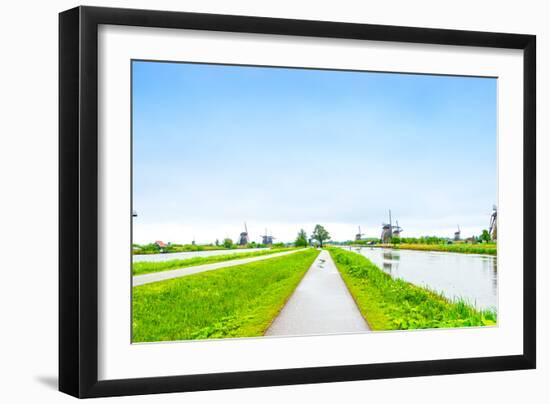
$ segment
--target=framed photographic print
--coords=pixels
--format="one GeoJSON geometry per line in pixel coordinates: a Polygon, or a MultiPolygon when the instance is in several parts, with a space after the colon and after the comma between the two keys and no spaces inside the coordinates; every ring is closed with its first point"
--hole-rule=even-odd
{"type": "Polygon", "coordinates": [[[526,35],[175,12],[80,7],[60,13],[60,361],[60,390],[79,398],[535,368],[535,315],[535,36],[526,35]]]}

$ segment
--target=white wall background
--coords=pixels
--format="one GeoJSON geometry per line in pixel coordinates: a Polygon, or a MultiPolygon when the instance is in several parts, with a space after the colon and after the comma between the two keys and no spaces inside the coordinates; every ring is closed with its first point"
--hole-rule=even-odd
{"type": "MultiPolygon", "coordinates": [[[[59,403],[71,401],[70,397],[57,392],[57,161],[57,13],[80,4],[73,1],[42,2],[32,1],[3,3],[0,29],[1,59],[0,66],[0,185],[0,249],[2,253],[0,287],[0,401],[8,403],[30,402],[59,403]]],[[[108,401],[135,403],[172,402],[207,403],[214,402],[271,403],[290,402],[379,401],[417,403],[511,402],[516,401],[543,402],[548,399],[547,383],[550,376],[550,327],[545,321],[550,300],[550,277],[541,252],[550,242],[550,236],[541,229],[550,226],[549,215],[541,209],[550,205],[550,162],[542,159],[550,150],[550,142],[546,135],[550,129],[550,119],[545,111],[550,109],[550,73],[550,27],[545,2],[528,0],[517,2],[466,0],[451,3],[442,1],[347,1],[328,2],[299,0],[258,1],[242,0],[132,1],[89,1],[87,5],[160,9],[354,22],[537,34],[538,44],[538,97],[538,278],[538,369],[533,371],[506,372],[343,383],[117,398],[108,401]]]]}

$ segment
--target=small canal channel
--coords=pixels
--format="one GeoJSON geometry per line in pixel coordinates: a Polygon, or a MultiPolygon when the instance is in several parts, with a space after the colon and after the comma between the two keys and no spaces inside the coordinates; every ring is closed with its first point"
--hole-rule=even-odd
{"type": "Polygon", "coordinates": [[[400,278],[416,285],[426,287],[439,292],[450,299],[461,298],[480,309],[497,309],[498,302],[497,261],[495,256],[471,254],[390,249],[367,247],[351,247],[352,251],[358,252],[369,259],[376,265],[395,278],[400,278]]]}
{"type": "Polygon", "coordinates": [[[211,250],[201,251],[182,252],[176,253],[154,254],[133,255],[133,262],[143,262],[141,261],[157,262],[166,261],[176,259],[185,259],[197,257],[203,257],[221,255],[225,255],[243,253],[249,252],[260,251],[264,250],[266,248],[241,248],[239,249],[211,250]]]}

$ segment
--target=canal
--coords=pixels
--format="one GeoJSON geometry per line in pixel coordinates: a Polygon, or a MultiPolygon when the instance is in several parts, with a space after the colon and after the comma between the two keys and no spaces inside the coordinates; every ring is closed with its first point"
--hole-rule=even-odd
{"type": "Polygon", "coordinates": [[[461,298],[480,309],[498,308],[498,289],[497,260],[495,256],[471,254],[390,249],[367,247],[357,248],[351,246],[351,250],[359,253],[368,258],[379,267],[395,278],[400,278],[419,286],[427,287],[442,294],[450,299],[461,298]]]}

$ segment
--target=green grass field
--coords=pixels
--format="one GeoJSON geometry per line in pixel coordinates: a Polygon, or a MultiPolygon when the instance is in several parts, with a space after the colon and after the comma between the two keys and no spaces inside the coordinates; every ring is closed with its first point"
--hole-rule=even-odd
{"type": "Polygon", "coordinates": [[[133,287],[133,342],[171,341],[176,340],[261,336],[277,315],[319,253],[317,249],[307,249],[289,255],[232,267],[215,270],[165,281],[133,287]]]}
{"type": "Polygon", "coordinates": [[[375,265],[365,257],[356,253],[337,248],[329,248],[330,253],[347,286],[354,298],[361,312],[373,330],[419,329],[426,328],[442,328],[476,326],[490,326],[496,324],[496,312],[491,310],[479,311],[462,301],[450,301],[442,296],[424,288],[416,286],[400,279],[393,278],[375,265]]]}
{"type": "Polygon", "coordinates": [[[179,259],[157,262],[147,262],[147,261],[132,263],[133,275],[139,275],[156,272],[182,268],[193,266],[208,264],[232,260],[254,257],[292,250],[294,248],[285,248],[281,249],[270,249],[258,251],[220,255],[205,257],[197,257],[185,259],[179,259]]]}
{"type": "Polygon", "coordinates": [[[461,253],[479,254],[496,255],[497,253],[497,246],[495,243],[479,244],[470,244],[466,243],[454,244],[410,244],[403,243],[399,244],[381,244],[377,246],[398,249],[404,249],[426,251],[454,252],[461,253]]]}
{"type": "MultiPolygon", "coordinates": [[[[164,253],[169,252],[169,253],[182,252],[208,251],[221,250],[226,250],[237,249],[237,246],[229,248],[227,248],[222,245],[201,245],[187,244],[185,245],[170,245],[166,247],[163,247],[164,253]]],[[[163,253],[160,248],[155,245],[151,243],[151,244],[140,245],[138,244],[132,244],[136,248],[131,252],[135,255],[154,255],[163,253]]]]}

